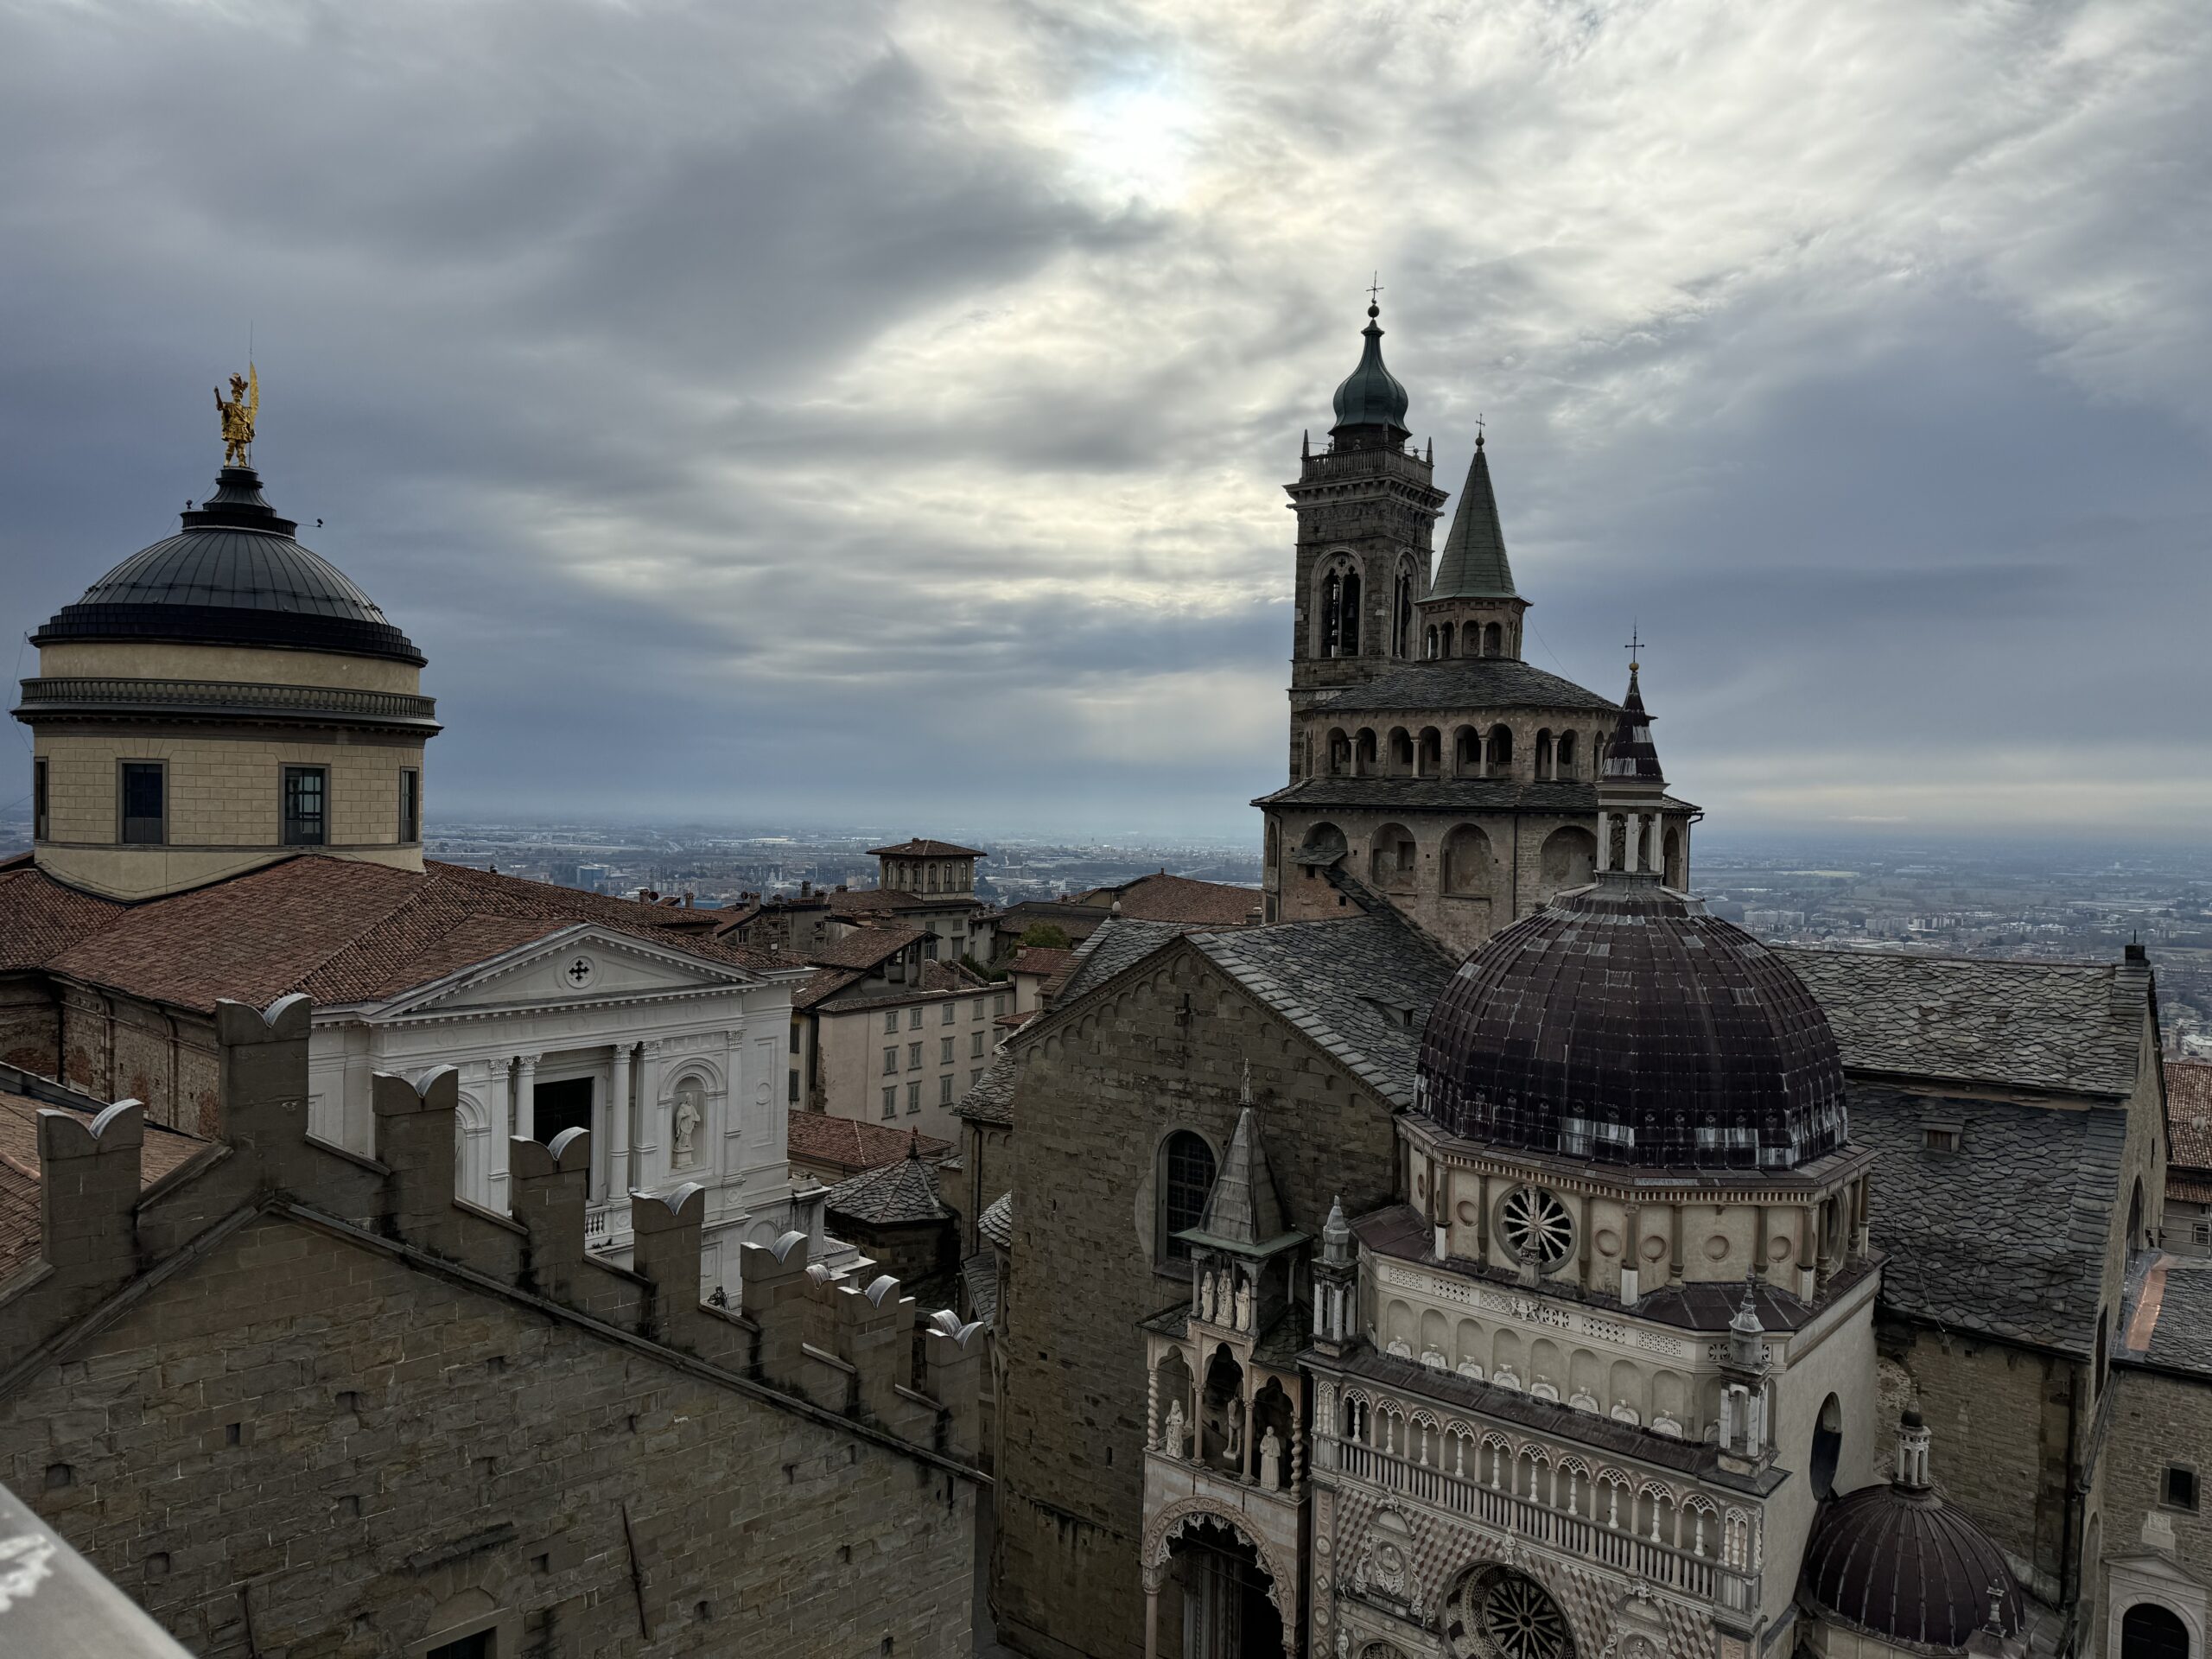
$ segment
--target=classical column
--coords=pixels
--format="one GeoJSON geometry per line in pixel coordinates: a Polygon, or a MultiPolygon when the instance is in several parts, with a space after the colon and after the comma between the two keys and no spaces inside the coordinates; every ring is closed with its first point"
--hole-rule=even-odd
{"type": "Polygon", "coordinates": [[[1160,1445],[1158,1368],[1156,1364],[1147,1364],[1147,1386],[1146,1445],[1147,1450],[1157,1450],[1160,1445]]]}
{"type": "Polygon", "coordinates": [[[1816,1231],[1815,1211],[1810,1206],[1801,1206],[1799,1212],[1799,1230],[1797,1257],[1799,1281],[1796,1293],[1809,1300],[1814,1288],[1815,1251],[1816,1231]]]}
{"type": "Polygon", "coordinates": [[[1599,843],[1596,868],[1601,873],[1611,868],[1611,814],[1601,809],[1598,814],[1598,835],[1599,843]]]}
{"type": "Polygon", "coordinates": [[[1669,1205],[1670,1226],[1670,1283],[1679,1285],[1684,1281],[1684,1269],[1682,1207],[1678,1204],[1669,1205]]]}
{"type": "Polygon", "coordinates": [[[1157,1631],[1159,1596],[1164,1581],[1166,1567],[1146,1565],[1142,1570],[1142,1581],[1146,1596],[1144,1659],[1158,1659],[1157,1631]]]}
{"type": "Polygon", "coordinates": [[[535,1052],[517,1056],[514,1077],[513,1134],[518,1138],[533,1140],[537,1139],[534,1121],[534,1075],[540,1056],[535,1052]]]}
{"type": "Polygon", "coordinates": [[[637,1069],[634,1152],[639,1186],[648,1191],[664,1180],[666,1172],[661,1139],[662,1129],[659,1101],[663,1065],[661,1040],[651,1039],[639,1044],[639,1063],[637,1069]]]}
{"type": "Polygon", "coordinates": [[[613,1047],[607,1103],[605,1168],[601,1191],[607,1198],[624,1198],[634,1183],[631,1167],[632,1123],[632,1048],[626,1043],[613,1047]]]}

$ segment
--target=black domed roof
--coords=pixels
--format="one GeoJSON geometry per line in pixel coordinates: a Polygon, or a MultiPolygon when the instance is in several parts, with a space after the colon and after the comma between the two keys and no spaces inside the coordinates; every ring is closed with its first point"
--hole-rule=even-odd
{"type": "Polygon", "coordinates": [[[1909,1648],[1961,1653],[1978,1630],[1992,1628],[1999,1638],[2015,1637],[2022,1630],[2024,1609],[2018,1588],[2001,1550],[1966,1513],[1925,1486],[1902,1480],[1857,1491],[1821,1507],[1808,1544],[1800,1576],[1800,1589],[1824,1616],[1909,1648]]]}
{"type": "Polygon", "coordinates": [[[1405,388],[1384,365],[1380,344],[1383,333],[1376,321],[1378,308],[1370,305],[1368,324],[1363,331],[1363,356],[1353,372],[1338,385],[1333,397],[1334,431],[1353,427],[1378,426],[1404,437],[1410,398],[1405,388]]]}
{"type": "Polygon", "coordinates": [[[92,584],[79,601],[59,612],[33,639],[34,645],[94,639],[160,639],[197,643],[274,645],[391,658],[421,665],[425,658],[367,595],[336,568],[294,539],[295,522],[278,516],[261,494],[258,476],[250,467],[225,467],[213,497],[181,516],[181,531],[132,555],[92,584]]]}
{"type": "Polygon", "coordinates": [[[1434,1007],[1424,1033],[1416,1084],[1418,1109],[1453,1133],[1491,1144],[1646,1166],[1792,1168],[1836,1150],[1846,1140],[1844,1079],[1837,1046],[1824,1013],[1789,966],[1746,931],[1705,913],[1701,902],[1665,888],[1650,874],[1606,874],[1497,934],[1466,960],[1434,1007]]]}

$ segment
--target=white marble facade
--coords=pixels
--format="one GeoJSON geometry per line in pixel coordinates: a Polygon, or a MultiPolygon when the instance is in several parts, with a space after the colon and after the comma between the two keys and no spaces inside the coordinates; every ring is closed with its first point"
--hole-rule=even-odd
{"type": "Polygon", "coordinates": [[[538,1135],[533,1104],[541,1084],[588,1081],[592,1139],[590,1245],[620,1263],[628,1262],[628,1194],[695,1183],[708,1190],[702,1294],[722,1287],[734,1303],[738,1296],[737,1246],[799,1229],[822,1248],[822,1186],[791,1177],[785,1095],[792,988],[804,973],[764,975],[586,922],[495,954],[381,1002],[319,1007],[310,1055],[310,1119],[316,1134],[361,1154],[373,1148],[370,1076],[381,1070],[410,1076],[442,1064],[459,1070],[456,1187],[461,1197],[505,1214],[509,1136],[538,1135]]]}

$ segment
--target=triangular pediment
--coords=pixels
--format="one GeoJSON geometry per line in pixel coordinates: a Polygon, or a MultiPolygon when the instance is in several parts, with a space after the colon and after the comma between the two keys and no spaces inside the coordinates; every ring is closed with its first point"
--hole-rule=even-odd
{"type": "Polygon", "coordinates": [[[379,1012],[386,1016],[506,1011],[635,1001],[758,985],[761,980],[744,969],[588,924],[576,924],[533,941],[507,946],[385,1000],[379,1012]]]}

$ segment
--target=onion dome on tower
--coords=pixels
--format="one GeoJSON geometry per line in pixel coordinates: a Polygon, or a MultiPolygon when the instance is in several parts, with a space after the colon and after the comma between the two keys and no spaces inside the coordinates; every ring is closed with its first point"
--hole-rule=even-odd
{"type": "Polygon", "coordinates": [[[1384,365],[1380,346],[1383,333],[1378,324],[1379,305],[1370,303],[1361,359],[1352,372],[1337,387],[1333,402],[1335,422],[1331,433],[1341,440],[1362,439],[1366,443],[1402,443],[1411,435],[1405,422],[1410,404],[1407,390],[1384,365]]]}
{"type": "Polygon", "coordinates": [[[2002,1551],[1965,1511],[1935,1493],[1929,1473],[1929,1434],[1918,1413],[1908,1411],[1901,1421],[1893,1480],[1850,1493],[1821,1508],[1806,1548],[1799,1580],[1801,1593],[1824,1620],[1914,1652],[2016,1654],[2023,1650],[2023,1601],[2002,1551]]]}
{"type": "Polygon", "coordinates": [[[1794,1169],[1846,1144],[1845,1084],[1838,1047],[1823,1010],[1785,962],[1749,932],[1707,913],[1702,901],[1662,885],[1657,859],[1636,855],[1653,841],[1664,782],[1634,677],[1599,789],[1601,827],[1618,832],[1624,809],[1634,829],[1600,842],[1600,868],[1592,885],[1560,893],[1544,909],[1499,931],[1465,960],[1433,1007],[1424,1033],[1416,1079],[1416,1107],[1450,1132],[1491,1145],[1652,1168],[1794,1169]]]}

